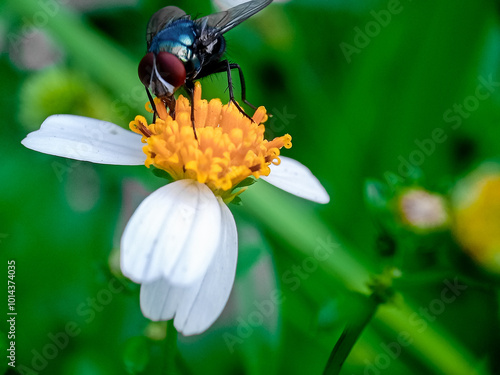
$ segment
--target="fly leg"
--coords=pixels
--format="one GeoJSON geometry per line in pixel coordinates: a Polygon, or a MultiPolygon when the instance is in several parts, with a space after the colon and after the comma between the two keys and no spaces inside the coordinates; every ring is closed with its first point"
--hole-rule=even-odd
{"type": "Polygon", "coordinates": [[[149,91],[147,87],[146,88],[146,92],[152,108],[153,112],[153,123],[157,122],[156,121],[156,118],[158,114],[157,111],[156,106],[152,97],[152,96],[149,91]]]}
{"type": "Polygon", "coordinates": [[[218,73],[226,72],[228,81],[228,88],[229,92],[230,100],[242,114],[248,118],[253,121],[252,117],[246,114],[239,104],[236,102],[234,93],[233,89],[231,69],[238,69],[241,87],[241,93],[242,101],[254,109],[258,109],[246,99],[246,87],[244,78],[242,70],[240,66],[235,63],[231,63],[227,60],[222,60],[211,64],[204,69],[200,75],[198,75],[197,79],[203,78],[211,74],[218,73]]]}
{"type": "Polygon", "coordinates": [[[241,89],[241,93],[242,101],[255,110],[258,108],[246,99],[246,87],[243,72],[239,64],[234,63],[230,63],[229,66],[231,70],[234,69],[238,69],[240,81],[241,89]]]}
{"type": "Polygon", "coordinates": [[[193,81],[189,81],[187,80],[184,86],[184,87],[190,98],[191,104],[191,119],[194,135],[196,140],[198,140],[198,139],[195,126],[194,105],[194,85],[193,81]]]}
{"type": "Polygon", "coordinates": [[[172,94],[172,96],[167,99],[168,98],[163,98],[162,101],[164,104],[167,109],[168,107],[168,112],[171,118],[175,120],[175,112],[176,100],[174,96],[172,94]]]}
{"type": "Polygon", "coordinates": [[[242,114],[248,118],[253,121],[252,117],[245,113],[245,112],[239,105],[236,101],[234,96],[232,80],[231,71],[232,69],[237,68],[239,72],[241,87],[241,93],[243,102],[244,102],[254,109],[257,108],[246,100],[246,89],[243,74],[241,68],[238,64],[233,63],[229,63],[229,60],[224,60],[219,63],[226,65],[227,76],[228,80],[228,88],[229,92],[230,100],[242,114]]]}
{"type": "MultiPolygon", "coordinates": [[[[238,64],[234,63],[229,63],[230,69],[238,69],[240,81],[241,89],[241,93],[242,101],[253,109],[257,111],[257,107],[251,103],[246,99],[246,88],[245,81],[242,69],[241,68],[238,64]]],[[[272,113],[267,113],[268,117],[272,117],[272,113]]],[[[234,101],[234,97],[233,96],[232,101],[236,104],[234,101]]],[[[240,111],[241,113],[241,109],[239,107],[240,111]]],[[[252,117],[251,120],[253,121],[252,117]]]]}

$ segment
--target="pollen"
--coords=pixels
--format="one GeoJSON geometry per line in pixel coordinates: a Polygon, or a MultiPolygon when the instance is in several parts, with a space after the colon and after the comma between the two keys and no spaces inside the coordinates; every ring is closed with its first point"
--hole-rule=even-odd
{"type": "Polygon", "coordinates": [[[245,179],[252,176],[257,179],[261,176],[269,176],[271,163],[278,165],[280,161],[280,148],[291,148],[291,136],[287,134],[268,141],[264,138],[265,128],[264,123],[268,118],[265,108],[259,107],[251,119],[243,115],[232,102],[223,105],[219,99],[206,100],[201,98],[201,85],[196,82],[193,97],[195,134],[191,117],[191,106],[189,100],[181,95],[176,102],[174,121],[159,98],[154,101],[159,115],[154,123],[148,124],[144,116],[137,116],[130,124],[131,130],[143,136],[142,141],[146,145],[142,148],[146,156],[145,167],[153,166],[167,172],[174,180],[191,179],[207,185],[215,194],[220,196],[227,202],[242,191],[236,192],[232,190],[245,179]]]}

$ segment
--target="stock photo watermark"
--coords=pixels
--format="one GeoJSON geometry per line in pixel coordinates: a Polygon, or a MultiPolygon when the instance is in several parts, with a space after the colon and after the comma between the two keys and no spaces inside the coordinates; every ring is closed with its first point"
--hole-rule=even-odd
{"type": "MultiPolygon", "coordinates": [[[[383,30],[387,28],[393,19],[393,17],[400,14],[404,9],[404,7],[400,0],[389,0],[385,8],[377,11],[371,9],[370,14],[372,19],[365,24],[363,28],[358,26],[354,27],[354,32],[355,32],[352,43],[342,42],[339,45],[347,62],[351,63],[353,54],[359,54],[371,43],[372,39],[378,36],[383,30]]],[[[413,0],[407,0],[411,2],[413,0]]]]}
{"type": "Polygon", "coordinates": [[[7,40],[11,46],[17,53],[24,40],[31,38],[35,33],[46,27],[50,20],[58,14],[61,9],[61,7],[69,2],[69,0],[38,0],[35,4],[38,6],[34,9],[37,9],[30,18],[24,17],[22,19],[22,25],[18,33],[7,33],[7,40]]]}
{"type": "Polygon", "coordinates": [[[297,116],[296,114],[288,113],[286,105],[281,111],[276,108],[273,108],[270,113],[272,115],[266,123],[266,127],[265,134],[266,139],[272,139],[277,135],[275,134],[280,134],[284,131],[286,127],[290,125],[291,121],[295,119],[297,116]]]}
{"type": "MultiPolygon", "coordinates": [[[[269,293],[269,297],[263,300],[253,302],[254,309],[245,316],[236,318],[238,324],[236,330],[236,335],[226,332],[222,336],[227,347],[230,353],[233,354],[237,345],[241,344],[253,334],[256,328],[262,326],[266,318],[270,317],[287,298],[280,289],[274,289],[269,293]]],[[[299,289],[303,280],[307,280],[319,267],[320,263],[325,261],[333,255],[334,251],[338,246],[329,236],[325,239],[317,239],[317,244],[312,255],[304,258],[300,264],[295,264],[283,273],[281,277],[282,285],[285,285],[293,292],[299,289]]]]}
{"type": "Polygon", "coordinates": [[[464,119],[468,119],[472,114],[480,108],[481,103],[489,99],[492,95],[500,86],[500,82],[494,80],[492,73],[486,78],[479,75],[478,82],[473,94],[466,96],[462,101],[454,104],[444,111],[442,118],[445,123],[448,124],[448,128],[442,127],[435,127],[428,138],[414,140],[415,148],[406,155],[399,155],[397,159],[399,163],[397,169],[397,173],[386,171],[384,177],[388,185],[393,188],[399,183],[403,183],[408,178],[413,177],[418,170],[417,168],[423,165],[426,160],[433,155],[436,150],[438,145],[445,143],[449,138],[450,128],[453,132],[461,127],[464,119]]]}
{"type": "MultiPolygon", "coordinates": [[[[427,330],[430,324],[436,321],[440,315],[444,313],[447,307],[457,299],[468,287],[468,285],[461,283],[456,276],[453,280],[445,279],[443,282],[444,286],[440,294],[426,305],[419,307],[418,312],[415,312],[408,316],[408,325],[414,327],[417,333],[420,334],[427,330]]],[[[414,341],[414,337],[409,331],[402,331],[398,333],[396,340],[392,341],[388,343],[384,342],[380,342],[380,350],[373,360],[365,359],[363,375],[381,375],[384,370],[388,369],[393,362],[398,359],[403,352],[405,347],[409,347],[414,341]]]]}
{"type": "Polygon", "coordinates": [[[132,117],[133,113],[130,107],[139,107],[144,104],[146,95],[143,84],[138,84],[128,93],[122,93],[119,98],[114,100],[111,104],[111,108],[113,112],[117,115],[120,120],[126,121],[132,117]]]}
{"type": "Polygon", "coordinates": [[[109,137],[115,135],[116,131],[113,124],[102,120],[102,126],[85,126],[85,136],[88,140],[75,141],[66,145],[65,146],[65,151],[66,159],[59,161],[61,159],[55,160],[50,164],[59,182],[63,182],[64,176],[69,173],[70,173],[82,163],[82,158],[84,161],[89,154],[97,154],[100,148],[100,144],[105,143],[109,141],[109,137]]]}
{"type": "MultiPolygon", "coordinates": [[[[52,161],[51,166],[59,182],[63,182],[65,175],[71,173],[82,163],[81,159],[85,159],[86,155],[97,153],[101,142],[106,142],[108,135],[113,132],[113,125],[103,121],[104,125],[108,124],[110,126],[96,127],[87,127],[86,136],[89,142],[82,141],[66,145],[66,159],[52,161]]],[[[288,112],[286,105],[281,111],[273,107],[272,114],[266,125],[265,135],[267,139],[275,138],[275,134],[283,132],[284,129],[290,125],[291,121],[295,119],[297,115],[288,112]]],[[[131,99],[131,95],[125,95],[121,99],[114,102],[115,110],[120,112],[120,115],[124,116],[130,112],[130,108],[125,105],[125,100],[131,99]]],[[[132,97],[139,102],[139,91],[136,96],[132,93],[132,97]]]]}
{"type": "Polygon", "coordinates": [[[8,322],[7,343],[8,347],[7,350],[7,354],[8,366],[12,367],[16,367],[16,318],[17,314],[16,307],[16,285],[15,281],[16,275],[16,261],[12,259],[7,261],[7,324],[8,322]]]}
{"type": "Polygon", "coordinates": [[[42,371],[46,369],[50,361],[58,357],[68,346],[71,340],[81,334],[85,327],[93,322],[98,313],[102,312],[113,300],[116,295],[125,289],[125,285],[121,283],[119,279],[112,277],[105,287],[101,289],[93,296],[80,303],[76,308],[77,315],[83,319],[83,322],[70,321],[66,322],[63,329],[55,333],[51,332],[47,333],[47,342],[42,348],[38,350],[34,348],[31,351],[32,357],[29,366],[22,364],[16,368],[23,375],[37,375],[42,371]]]}

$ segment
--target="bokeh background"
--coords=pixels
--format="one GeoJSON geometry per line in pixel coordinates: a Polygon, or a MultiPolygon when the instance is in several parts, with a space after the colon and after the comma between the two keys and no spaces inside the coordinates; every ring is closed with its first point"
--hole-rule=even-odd
{"type": "MultiPolygon", "coordinates": [[[[390,0],[376,1],[293,0],[273,4],[227,34],[229,60],[239,63],[245,72],[248,99],[275,114],[268,122],[268,136],[292,134],[294,148],[283,153],[308,165],[332,196],[328,206],[307,202],[259,182],[242,195],[243,206],[233,206],[240,238],[237,278],[228,306],[213,328],[200,336],[178,338],[178,374],[320,374],[346,326],[357,325],[360,337],[347,336],[356,342],[340,374],[498,374],[500,238],[500,74],[500,6],[495,0],[443,1],[390,0]],[[373,292],[380,304],[372,319],[367,319],[375,308],[367,296],[373,292]]],[[[144,197],[163,183],[145,168],[96,165],[40,154],[24,148],[19,142],[50,114],[73,113],[112,121],[126,128],[136,114],[144,114],[145,94],[135,69],[145,52],[145,27],[150,16],[164,5],[176,5],[197,17],[215,12],[214,4],[205,1],[113,0],[2,0],[0,7],[0,103],[1,187],[0,246],[4,293],[3,311],[7,311],[7,259],[16,261],[16,369],[7,366],[6,318],[2,320],[2,371],[11,374],[162,374],[167,363],[166,323],[152,323],[139,312],[139,287],[124,278],[119,271],[119,239],[127,220],[144,197]]],[[[227,97],[224,74],[203,79],[204,98],[227,97]]]]}

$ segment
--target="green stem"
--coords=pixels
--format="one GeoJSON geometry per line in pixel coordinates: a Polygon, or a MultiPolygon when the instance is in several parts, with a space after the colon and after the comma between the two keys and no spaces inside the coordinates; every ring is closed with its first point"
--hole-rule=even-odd
{"type": "MultiPolygon", "coordinates": [[[[245,209],[250,211],[293,251],[301,252],[303,256],[314,257],[318,244],[318,240],[329,238],[336,243],[331,256],[319,262],[319,266],[327,274],[331,276],[332,282],[341,287],[361,292],[368,295],[369,291],[367,284],[370,279],[370,275],[375,273],[357,253],[343,242],[341,238],[323,223],[317,214],[304,203],[263,182],[254,185],[244,193],[243,200],[245,209]]],[[[404,301],[399,303],[397,307],[382,305],[373,319],[394,333],[408,332],[412,339],[412,343],[407,349],[431,369],[436,369],[437,373],[446,374],[489,374],[484,368],[477,366],[477,361],[468,348],[464,347],[455,337],[440,326],[439,322],[433,322],[423,331],[419,325],[412,324],[418,315],[417,309],[412,308],[411,297],[405,296],[404,301]]]]}
{"type": "Polygon", "coordinates": [[[377,296],[373,294],[368,298],[366,299],[366,303],[363,309],[360,309],[360,313],[349,322],[333,349],[328,360],[327,364],[323,373],[325,375],[336,375],[340,373],[343,364],[363,331],[374,315],[380,302],[377,296]]]}
{"type": "Polygon", "coordinates": [[[176,375],[177,373],[176,361],[177,353],[177,337],[178,333],[173,324],[173,319],[167,321],[166,335],[165,344],[165,361],[166,359],[165,368],[165,375],[176,375]]]}

